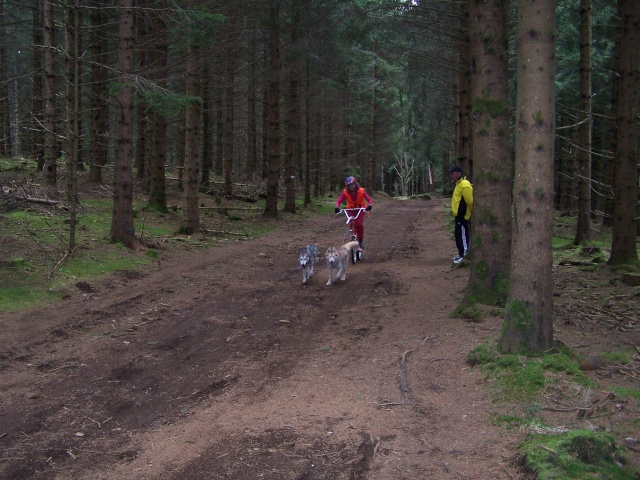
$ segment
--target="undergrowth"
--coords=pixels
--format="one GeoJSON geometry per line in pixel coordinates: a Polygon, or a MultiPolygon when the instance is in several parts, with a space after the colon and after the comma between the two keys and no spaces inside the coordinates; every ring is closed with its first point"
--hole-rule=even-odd
{"type": "Polygon", "coordinates": [[[637,479],[636,475],[625,467],[627,461],[625,452],[617,446],[612,436],[604,432],[596,432],[589,430],[573,430],[568,432],[555,435],[535,434],[528,437],[520,446],[520,459],[523,466],[526,470],[535,473],[537,480],[598,478],[616,480],[630,480],[637,479]]]}
{"type": "MultiPolygon", "coordinates": [[[[147,208],[145,197],[139,193],[134,195],[133,204],[134,230],[138,238],[155,246],[139,253],[110,241],[112,210],[112,198],[101,191],[96,192],[84,191],[79,196],[75,242],[76,249],[69,255],[69,214],[64,201],[52,206],[21,202],[13,204],[2,212],[2,237],[3,250],[0,260],[0,312],[9,312],[54,302],[65,296],[73,285],[79,282],[86,282],[119,272],[137,271],[162,259],[163,252],[173,250],[183,251],[204,250],[215,247],[225,242],[257,238],[277,228],[286,228],[301,215],[333,214],[332,201],[315,200],[305,207],[302,198],[296,200],[297,214],[284,214],[280,205],[278,221],[268,221],[263,215],[265,202],[262,198],[251,204],[240,200],[223,200],[214,196],[201,194],[201,231],[189,236],[179,232],[183,214],[177,204],[182,202],[179,190],[168,201],[168,212],[160,212],[147,208]]],[[[1,166],[1,171],[10,172],[9,166],[1,166]]]]}
{"type": "MultiPolygon", "coordinates": [[[[493,423],[510,431],[515,430],[529,432],[518,448],[518,456],[523,469],[534,474],[537,480],[598,478],[616,480],[637,479],[640,472],[634,472],[626,464],[625,450],[616,445],[614,438],[606,432],[587,430],[573,430],[547,425],[540,415],[542,406],[538,403],[545,391],[552,389],[560,390],[563,385],[578,385],[587,389],[593,387],[593,383],[579,368],[579,357],[561,343],[556,353],[533,357],[500,354],[495,347],[487,344],[480,344],[467,355],[467,363],[483,370],[490,385],[494,401],[520,405],[521,413],[493,414],[493,423]]],[[[640,399],[640,389],[611,389],[620,396],[640,399]]]]}
{"type": "Polygon", "coordinates": [[[572,381],[580,385],[588,386],[592,383],[587,376],[581,371],[575,356],[563,349],[559,349],[558,353],[548,354],[538,357],[515,355],[501,355],[495,347],[485,344],[480,344],[469,353],[466,361],[473,366],[479,365],[486,374],[486,378],[492,382],[493,395],[496,400],[505,401],[528,401],[533,399],[542,392],[545,387],[557,383],[562,376],[571,378],[572,381]]]}

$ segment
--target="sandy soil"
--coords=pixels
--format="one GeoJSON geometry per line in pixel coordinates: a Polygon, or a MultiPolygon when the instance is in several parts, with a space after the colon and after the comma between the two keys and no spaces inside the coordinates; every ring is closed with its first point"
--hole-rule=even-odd
{"type": "MultiPolygon", "coordinates": [[[[527,478],[515,465],[515,447],[525,434],[494,425],[493,415],[510,407],[492,402],[485,374],[464,362],[473,346],[497,339],[503,319],[490,315],[480,325],[448,317],[460,300],[470,269],[451,267],[454,244],[446,225],[448,200],[396,201],[377,195],[373,213],[366,221],[365,260],[348,268],[346,281],[327,286],[327,268],[321,263],[307,286],[295,265],[299,247],[317,242],[321,253],[342,243],[343,223],[332,216],[304,220],[294,228],[286,228],[252,241],[240,241],[206,251],[169,255],[144,274],[125,272],[111,280],[79,288],[59,306],[3,316],[0,346],[0,477],[15,479],[289,479],[294,480],[504,479],[527,478]]],[[[620,293],[620,285],[603,285],[598,297],[626,294],[632,310],[604,321],[571,307],[586,287],[576,280],[577,270],[568,268],[557,273],[557,337],[582,354],[639,345],[637,287],[620,293]]],[[[633,434],[624,427],[638,417],[638,405],[628,401],[614,409],[615,401],[588,422],[614,430],[621,439],[633,434]]],[[[587,418],[578,419],[574,408],[561,409],[550,395],[548,413],[555,425],[583,425],[587,418]]],[[[604,386],[596,394],[615,384],[638,387],[638,383],[611,369],[588,372],[604,386]]],[[[630,450],[632,461],[638,462],[638,451],[630,450]]],[[[583,395],[568,406],[585,402],[583,395]]]]}

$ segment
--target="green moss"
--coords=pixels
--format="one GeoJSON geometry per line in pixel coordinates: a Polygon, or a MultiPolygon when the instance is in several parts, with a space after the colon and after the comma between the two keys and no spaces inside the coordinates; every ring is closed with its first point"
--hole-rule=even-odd
{"type": "Polygon", "coordinates": [[[477,305],[474,303],[470,305],[460,305],[453,310],[449,315],[450,318],[460,318],[475,323],[481,323],[484,319],[484,314],[477,305]]]}
{"type": "Polygon", "coordinates": [[[521,453],[522,462],[526,469],[534,473],[538,480],[600,478],[604,479],[629,480],[637,478],[630,468],[625,468],[626,460],[624,453],[616,444],[612,436],[607,433],[584,430],[576,430],[557,435],[532,435],[518,447],[521,453]]]}
{"type": "Polygon", "coordinates": [[[466,299],[467,304],[479,303],[484,305],[497,306],[504,306],[507,300],[509,283],[504,274],[496,271],[490,281],[491,272],[488,263],[483,260],[479,260],[475,266],[474,277],[472,282],[469,286],[470,293],[466,299]]]}
{"type": "Polygon", "coordinates": [[[492,424],[506,429],[509,431],[514,431],[518,430],[527,424],[526,419],[514,415],[504,414],[492,414],[491,417],[492,417],[491,422],[492,424]]]}
{"type": "Polygon", "coordinates": [[[483,98],[476,98],[473,103],[472,110],[473,113],[488,114],[493,118],[508,111],[506,102],[493,100],[486,97],[483,98]]]}
{"type": "Polygon", "coordinates": [[[467,361],[471,366],[480,365],[485,372],[487,379],[491,381],[492,394],[496,400],[516,401],[533,401],[549,383],[555,384],[567,376],[573,382],[586,386],[591,386],[591,381],[580,371],[578,362],[572,356],[561,353],[548,354],[540,357],[531,357],[509,354],[500,354],[494,346],[482,344],[474,348],[467,357],[467,361]]]}
{"type": "Polygon", "coordinates": [[[510,319],[512,324],[517,331],[528,331],[532,320],[532,314],[523,301],[517,300],[507,305],[506,310],[508,319],[510,319]]]}
{"type": "Polygon", "coordinates": [[[497,350],[489,345],[485,344],[480,344],[473,349],[467,356],[466,362],[472,366],[479,365],[484,365],[492,363],[496,361],[499,356],[497,350]]]}
{"type": "Polygon", "coordinates": [[[640,406],[640,388],[626,387],[613,387],[611,390],[619,396],[624,397],[630,397],[634,399],[640,406]]]}
{"type": "Polygon", "coordinates": [[[475,272],[477,278],[482,281],[489,277],[489,267],[487,263],[483,260],[481,260],[476,263],[476,267],[475,272]]]}
{"type": "Polygon", "coordinates": [[[541,124],[544,122],[544,118],[542,112],[539,110],[534,113],[533,118],[536,124],[540,125],[541,124]]]}
{"type": "Polygon", "coordinates": [[[631,352],[615,351],[610,351],[602,354],[602,357],[617,363],[629,363],[631,360],[633,354],[631,352]]]}

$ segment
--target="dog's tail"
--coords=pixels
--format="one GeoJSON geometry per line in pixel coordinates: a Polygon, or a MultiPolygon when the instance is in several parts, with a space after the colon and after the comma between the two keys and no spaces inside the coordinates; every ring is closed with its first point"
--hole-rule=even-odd
{"type": "Polygon", "coordinates": [[[341,247],[344,249],[351,250],[354,248],[358,247],[359,243],[358,241],[351,241],[349,242],[348,242],[341,247]]]}

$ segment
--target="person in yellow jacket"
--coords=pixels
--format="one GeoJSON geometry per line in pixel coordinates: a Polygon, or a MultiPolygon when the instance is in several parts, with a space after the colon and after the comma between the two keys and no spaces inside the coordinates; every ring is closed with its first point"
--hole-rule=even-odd
{"type": "Polygon", "coordinates": [[[473,189],[472,185],[463,174],[462,169],[458,166],[454,166],[449,170],[450,178],[455,184],[451,204],[452,212],[455,218],[455,240],[458,251],[458,255],[453,258],[453,264],[460,264],[465,256],[468,254],[470,237],[468,223],[471,217],[473,206],[473,189]]]}

